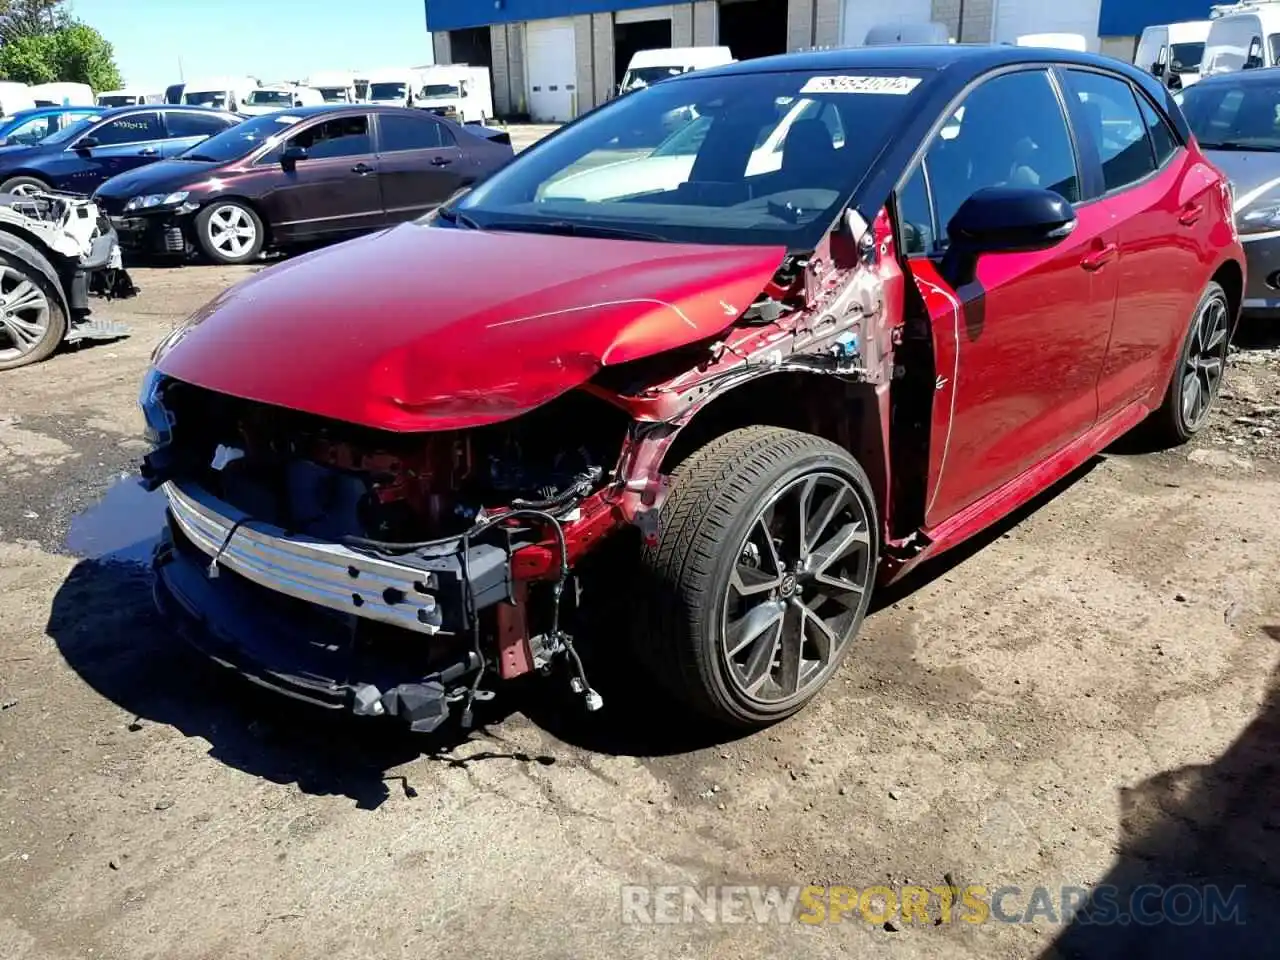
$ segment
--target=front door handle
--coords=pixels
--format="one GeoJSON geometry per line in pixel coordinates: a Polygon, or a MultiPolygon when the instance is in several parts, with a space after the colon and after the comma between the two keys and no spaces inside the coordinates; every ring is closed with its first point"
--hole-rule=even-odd
{"type": "Polygon", "coordinates": [[[156,156],[159,152],[157,148],[153,147],[146,147],[139,150],[139,156],[156,156]]]}
{"type": "Polygon", "coordinates": [[[365,175],[374,171],[374,167],[361,162],[355,165],[351,168],[352,172],[361,175],[365,175]]]}
{"type": "Polygon", "coordinates": [[[1098,247],[1081,261],[1082,268],[1091,272],[1097,271],[1117,258],[1119,254],[1119,246],[1114,243],[1107,243],[1098,247]]]}
{"type": "Polygon", "coordinates": [[[1184,226],[1191,226],[1198,222],[1204,212],[1204,207],[1199,204],[1188,204],[1183,210],[1178,219],[1179,223],[1184,226]]]}
{"type": "Polygon", "coordinates": [[[452,163],[451,158],[437,156],[432,158],[430,162],[431,165],[439,167],[446,166],[452,163]]]}

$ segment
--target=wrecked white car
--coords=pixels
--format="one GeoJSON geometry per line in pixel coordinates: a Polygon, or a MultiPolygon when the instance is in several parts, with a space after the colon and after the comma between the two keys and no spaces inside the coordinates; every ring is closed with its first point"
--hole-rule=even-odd
{"type": "Polygon", "coordinates": [[[115,339],[129,334],[123,324],[90,319],[89,298],[91,294],[110,298],[131,296],[136,291],[122,264],[115,231],[90,200],[61,194],[40,193],[24,195],[0,195],[0,372],[46,359],[62,344],[92,339],[115,339]]]}

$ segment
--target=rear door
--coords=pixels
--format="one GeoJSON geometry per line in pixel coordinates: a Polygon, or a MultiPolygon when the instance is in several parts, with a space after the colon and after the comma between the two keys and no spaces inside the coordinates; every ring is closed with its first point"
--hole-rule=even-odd
{"type": "Polygon", "coordinates": [[[221,115],[194,111],[165,111],[162,115],[166,125],[166,138],[161,150],[165,158],[177,156],[206,139],[232,126],[234,122],[221,115]]]}
{"type": "Polygon", "coordinates": [[[360,232],[380,226],[385,221],[378,181],[378,158],[374,152],[370,115],[362,113],[327,118],[307,124],[257,161],[258,166],[274,166],[280,171],[260,199],[276,236],[285,241],[360,232]],[[305,149],[307,158],[286,165],[282,163],[283,151],[291,145],[305,149]]]}
{"type": "Polygon", "coordinates": [[[93,127],[65,150],[56,164],[61,175],[55,176],[53,186],[75,192],[90,193],[105,180],[132,169],[152,163],[160,158],[165,136],[164,127],[157,111],[144,111],[113,118],[93,127]],[[85,141],[90,138],[96,142],[91,144],[85,141]]]}
{"type": "Polygon", "coordinates": [[[385,112],[376,115],[377,130],[378,182],[387,223],[393,223],[416,218],[443,202],[455,191],[471,179],[465,167],[465,159],[451,129],[426,114],[385,112]]]}
{"type": "Polygon", "coordinates": [[[1115,302],[1116,227],[1109,209],[1090,199],[1096,190],[1096,172],[1083,166],[1076,152],[1059,87],[1047,70],[1005,72],[982,83],[963,101],[899,191],[899,214],[911,269],[929,313],[933,334],[937,381],[933,404],[926,526],[933,527],[1026,472],[1092,427],[1097,417],[1096,383],[1110,333],[1115,302]],[[984,255],[978,262],[975,281],[956,289],[943,278],[938,266],[947,246],[946,225],[967,197],[988,186],[1035,186],[1054,190],[1076,205],[1078,224],[1069,237],[1046,251],[984,255]]]}
{"type": "Polygon", "coordinates": [[[1164,115],[1145,95],[1120,76],[1075,68],[1062,73],[1077,118],[1083,152],[1095,159],[1103,172],[1104,203],[1117,222],[1120,249],[1115,271],[1118,285],[1115,324],[1099,380],[1100,415],[1105,417],[1144,397],[1157,404],[1167,381],[1174,348],[1179,347],[1194,306],[1202,292],[1205,265],[1200,262],[1199,251],[1208,249],[1217,176],[1203,167],[1189,163],[1189,155],[1164,115]]]}

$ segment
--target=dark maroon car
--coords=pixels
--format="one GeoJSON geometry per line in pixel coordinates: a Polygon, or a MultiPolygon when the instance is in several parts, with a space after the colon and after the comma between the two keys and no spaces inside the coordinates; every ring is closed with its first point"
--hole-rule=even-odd
{"type": "Polygon", "coordinates": [[[219,263],[241,263],[253,259],[265,248],[356,235],[418,217],[505,164],[513,155],[507,133],[480,126],[460,126],[420,110],[366,105],[324,106],[283,111],[253,118],[203,142],[177,157],[107,180],[93,197],[111,219],[125,251],[176,254],[199,252],[219,263]]]}

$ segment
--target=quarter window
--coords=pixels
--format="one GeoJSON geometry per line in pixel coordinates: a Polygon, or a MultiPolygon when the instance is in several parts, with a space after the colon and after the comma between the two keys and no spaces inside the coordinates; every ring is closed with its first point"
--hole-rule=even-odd
{"type": "Polygon", "coordinates": [[[90,136],[94,137],[100,145],[107,146],[164,139],[164,130],[157,112],[146,112],[119,117],[99,126],[90,132],[90,136]]]}
{"type": "Polygon", "coordinates": [[[1133,90],[1126,81],[1096,73],[1072,70],[1067,72],[1067,86],[1080,105],[1081,114],[1097,148],[1107,192],[1122,189],[1144,179],[1156,170],[1156,162],[1146,123],[1139,109],[1133,90]]]}
{"type": "Polygon", "coordinates": [[[932,210],[924,168],[922,163],[898,192],[899,221],[903,237],[904,252],[908,256],[925,255],[934,248],[934,231],[932,210]]]}
{"type": "Polygon", "coordinates": [[[1162,167],[1177,151],[1179,144],[1168,123],[1149,102],[1145,97],[1138,95],[1138,101],[1140,110],[1155,152],[1157,166],[1162,167]]]}
{"type": "MultiPolygon", "coordinates": [[[[1080,180],[1070,134],[1057,93],[1045,70],[1010,73],[988,81],[972,92],[946,124],[926,154],[925,162],[939,236],[934,239],[935,249],[945,244],[946,227],[963,202],[980,189],[996,186],[1039,187],[1055,191],[1072,203],[1080,200],[1080,180]]],[[[907,209],[906,214],[915,222],[920,216],[907,209]]]]}
{"type": "Polygon", "coordinates": [[[170,138],[210,137],[223,131],[231,125],[226,118],[216,115],[206,115],[190,112],[171,111],[166,114],[167,125],[170,138]]]}

